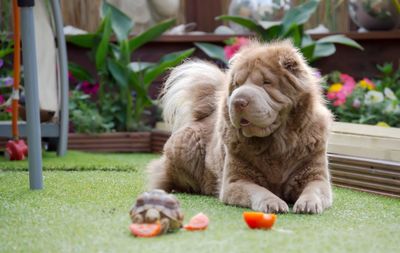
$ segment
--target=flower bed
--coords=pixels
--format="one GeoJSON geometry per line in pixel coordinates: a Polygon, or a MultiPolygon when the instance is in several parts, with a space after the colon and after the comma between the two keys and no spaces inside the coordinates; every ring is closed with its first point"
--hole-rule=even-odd
{"type": "Polygon", "coordinates": [[[380,76],[372,80],[364,78],[356,82],[354,78],[349,75],[343,73],[335,72],[327,76],[326,91],[326,96],[329,102],[329,106],[336,117],[337,121],[376,125],[387,127],[400,127],[400,68],[394,70],[392,64],[377,65],[380,72],[380,76]]]}

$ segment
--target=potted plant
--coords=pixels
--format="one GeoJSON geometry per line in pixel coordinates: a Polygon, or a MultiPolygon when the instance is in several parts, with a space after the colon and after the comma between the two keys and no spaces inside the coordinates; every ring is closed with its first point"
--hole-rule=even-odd
{"type": "MultiPolygon", "coordinates": [[[[94,123],[89,129],[84,127],[84,133],[70,134],[70,148],[97,151],[141,151],[146,152],[151,151],[151,133],[143,120],[146,110],[154,104],[148,93],[148,89],[154,80],[170,68],[180,63],[192,54],[194,49],[190,49],[165,55],[157,62],[147,62],[131,61],[133,52],[148,42],[158,37],[174,25],[174,20],[167,20],[154,26],[132,38],[129,35],[134,25],[131,19],[111,4],[103,0],[101,8],[102,21],[98,30],[94,33],[70,36],[67,37],[67,41],[90,50],[90,56],[95,65],[98,78],[94,77],[86,70],[74,63],[69,63],[69,69],[77,84],[76,89],[82,91],[91,97],[83,96],[72,92],[72,96],[80,96],[80,100],[86,100],[94,104],[83,109],[81,104],[71,105],[73,125],[85,125],[83,114],[95,116],[90,121],[94,123]]],[[[75,127],[79,132],[81,127],[75,127]]]]}

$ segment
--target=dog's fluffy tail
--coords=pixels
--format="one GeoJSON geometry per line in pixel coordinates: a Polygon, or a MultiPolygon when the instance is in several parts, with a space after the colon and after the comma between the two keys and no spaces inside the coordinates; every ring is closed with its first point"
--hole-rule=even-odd
{"type": "Polygon", "coordinates": [[[225,74],[215,65],[199,60],[191,60],[173,69],[166,81],[160,96],[160,102],[163,109],[163,117],[165,122],[172,127],[172,131],[175,131],[189,123],[203,119],[213,113],[216,108],[216,94],[224,85],[225,74]]]}

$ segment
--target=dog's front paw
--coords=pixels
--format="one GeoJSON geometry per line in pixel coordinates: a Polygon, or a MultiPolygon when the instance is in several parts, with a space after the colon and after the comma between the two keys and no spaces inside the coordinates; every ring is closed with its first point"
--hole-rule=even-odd
{"type": "Polygon", "coordinates": [[[301,195],[294,205],[293,210],[296,213],[319,214],[322,213],[325,208],[324,204],[322,200],[318,195],[314,194],[308,194],[306,195],[301,195]]]}
{"type": "Polygon", "coordinates": [[[256,211],[260,211],[266,213],[286,213],[290,210],[288,206],[284,201],[277,197],[269,197],[252,204],[252,209],[256,211]]]}

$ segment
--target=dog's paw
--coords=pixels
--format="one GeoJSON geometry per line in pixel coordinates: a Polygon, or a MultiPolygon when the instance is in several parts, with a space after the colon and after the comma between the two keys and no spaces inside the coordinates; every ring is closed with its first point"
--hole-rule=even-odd
{"type": "Polygon", "coordinates": [[[296,213],[314,214],[318,214],[322,213],[325,208],[324,204],[320,197],[318,195],[314,194],[309,194],[305,195],[301,195],[294,205],[292,210],[296,213]]]}
{"type": "Polygon", "coordinates": [[[286,213],[290,210],[288,206],[284,201],[277,197],[270,197],[268,198],[262,199],[262,200],[252,205],[252,209],[256,211],[260,211],[266,213],[286,213]]]}

